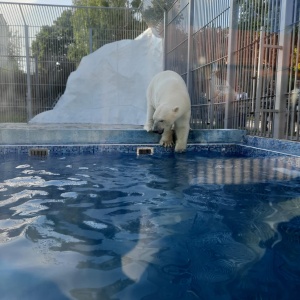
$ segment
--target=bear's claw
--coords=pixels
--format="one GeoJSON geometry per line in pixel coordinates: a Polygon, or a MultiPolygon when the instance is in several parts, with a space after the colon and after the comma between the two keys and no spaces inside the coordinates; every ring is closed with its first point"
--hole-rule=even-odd
{"type": "Polygon", "coordinates": [[[160,145],[166,147],[173,147],[174,146],[174,142],[172,141],[160,141],[160,145]]]}
{"type": "Polygon", "coordinates": [[[145,124],[144,129],[145,130],[148,132],[151,132],[152,130],[153,129],[149,126],[146,126],[145,124]]]}

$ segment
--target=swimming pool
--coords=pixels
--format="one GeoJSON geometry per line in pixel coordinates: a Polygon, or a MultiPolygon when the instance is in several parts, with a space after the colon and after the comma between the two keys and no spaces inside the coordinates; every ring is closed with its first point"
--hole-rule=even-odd
{"type": "Polygon", "coordinates": [[[0,282],[1,299],[107,299],[142,300],[164,299],[298,299],[300,287],[300,169],[295,167],[284,157],[249,157],[232,155],[228,153],[202,153],[188,152],[179,156],[170,152],[138,156],[134,153],[104,153],[73,155],[51,155],[44,159],[22,155],[7,155],[0,159],[0,282]]]}

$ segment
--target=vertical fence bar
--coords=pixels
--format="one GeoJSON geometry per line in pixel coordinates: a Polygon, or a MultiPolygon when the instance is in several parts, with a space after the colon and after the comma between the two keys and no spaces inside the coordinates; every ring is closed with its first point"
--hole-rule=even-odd
{"type": "Polygon", "coordinates": [[[227,129],[232,128],[233,124],[233,107],[232,102],[235,98],[235,94],[234,90],[235,86],[236,68],[236,56],[235,52],[237,47],[237,43],[238,13],[238,0],[230,0],[229,23],[229,27],[228,48],[227,71],[227,90],[225,100],[226,101],[225,105],[225,109],[224,128],[227,129]]]}
{"type": "MultiPolygon", "coordinates": [[[[292,114],[293,115],[289,114],[289,119],[288,117],[287,123],[286,138],[288,138],[289,133],[292,140],[295,133],[295,139],[299,142],[299,125],[300,107],[299,98],[300,92],[299,87],[300,89],[298,78],[299,72],[298,67],[294,67],[294,76],[290,75],[289,91],[290,95],[289,100],[289,105],[291,106],[292,114]],[[291,87],[292,77],[294,81],[294,87],[291,91],[291,87]],[[290,133],[288,130],[290,123],[290,133]]],[[[297,44],[296,49],[300,49],[300,35],[299,26],[300,24],[298,19],[298,24],[293,26],[293,34],[292,45],[296,45],[295,44],[297,40],[297,44]]],[[[299,65],[299,50],[297,52],[294,65],[297,66],[299,65]]],[[[292,62],[293,60],[293,56],[291,56],[290,74],[292,74],[293,66],[292,62]]],[[[294,15],[294,19],[293,24],[297,20],[296,14],[297,10],[295,9],[294,15]]]]}
{"type": "Polygon", "coordinates": [[[189,17],[188,37],[188,51],[187,56],[188,54],[187,61],[187,84],[188,90],[190,95],[192,95],[192,79],[191,81],[192,73],[192,69],[193,49],[193,38],[194,18],[194,0],[189,0],[189,8],[188,15],[189,13],[188,19],[189,17]]]}
{"type": "Polygon", "coordinates": [[[163,47],[163,70],[166,70],[167,66],[167,36],[168,20],[168,13],[166,9],[164,9],[164,30],[163,47]]]}
{"type": "Polygon", "coordinates": [[[28,25],[24,25],[25,33],[25,45],[26,59],[27,85],[26,102],[27,110],[27,121],[28,123],[31,118],[32,120],[32,98],[31,83],[30,56],[29,37],[29,27],[28,25]]]}
{"type": "Polygon", "coordinates": [[[282,47],[278,54],[277,70],[277,79],[275,105],[274,130],[274,138],[280,139],[284,137],[285,128],[286,110],[286,96],[288,84],[289,67],[290,51],[291,32],[292,28],[288,25],[292,25],[293,18],[290,17],[293,15],[293,1],[289,0],[282,0],[281,5],[279,44],[282,47]]]}
{"type": "Polygon", "coordinates": [[[93,29],[91,28],[89,28],[89,53],[92,53],[93,51],[93,29]]]}
{"type": "Polygon", "coordinates": [[[264,46],[265,40],[265,31],[264,27],[261,27],[260,33],[259,52],[258,64],[256,80],[257,80],[256,94],[255,109],[255,116],[254,125],[256,132],[257,134],[259,130],[261,109],[261,105],[262,85],[262,81],[263,61],[264,46]]]}
{"type": "Polygon", "coordinates": [[[216,63],[212,63],[211,69],[212,67],[211,74],[209,80],[209,98],[210,102],[209,113],[209,128],[212,129],[214,128],[214,115],[215,97],[217,92],[216,91],[216,77],[217,67],[216,63]]]}

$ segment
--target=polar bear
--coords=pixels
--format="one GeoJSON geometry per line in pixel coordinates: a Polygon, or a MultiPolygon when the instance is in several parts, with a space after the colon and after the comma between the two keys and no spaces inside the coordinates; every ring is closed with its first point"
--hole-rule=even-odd
{"type": "Polygon", "coordinates": [[[186,149],[188,136],[190,127],[191,105],[190,99],[186,85],[184,81],[180,75],[173,71],[163,71],[154,76],[147,89],[147,119],[144,128],[147,132],[152,131],[161,134],[160,145],[167,147],[170,147],[174,145],[173,138],[173,129],[175,133],[175,152],[184,152],[186,149]]]}

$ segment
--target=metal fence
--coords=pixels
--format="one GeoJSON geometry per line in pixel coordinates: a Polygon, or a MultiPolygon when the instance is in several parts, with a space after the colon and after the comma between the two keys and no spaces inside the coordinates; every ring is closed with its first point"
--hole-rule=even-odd
{"type": "Polygon", "coordinates": [[[300,24],[299,5],[297,0],[212,0],[208,1],[190,0],[143,0],[139,10],[114,8],[55,6],[0,3],[0,73],[1,97],[0,122],[12,122],[25,121],[31,118],[30,111],[34,115],[44,110],[51,109],[64,90],[68,75],[75,69],[82,57],[93,51],[106,43],[125,38],[134,38],[146,29],[146,23],[164,37],[164,54],[165,68],[178,72],[187,83],[191,97],[192,105],[191,127],[208,129],[219,128],[236,128],[247,129],[248,134],[299,141],[300,63],[299,51],[300,47],[300,24]]]}
{"type": "Polygon", "coordinates": [[[166,45],[166,68],[178,71],[186,81],[190,92],[192,104],[192,112],[191,127],[208,129],[217,128],[236,128],[247,129],[249,134],[254,135],[299,141],[299,101],[300,95],[299,28],[300,24],[299,13],[299,5],[297,0],[213,0],[207,1],[185,0],[177,0],[168,12],[165,31],[166,45]]]}
{"type": "Polygon", "coordinates": [[[26,122],[39,113],[53,108],[60,97],[64,92],[69,74],[74,71],[83,57],[108,43],[124,39],[133,39],[142,33],[147,27],[146,23],[142,20],[139,10],[128,8],[82,7],[7,3],[3,2],[0,5],[0,99],[0,122],[26,122]]]}

